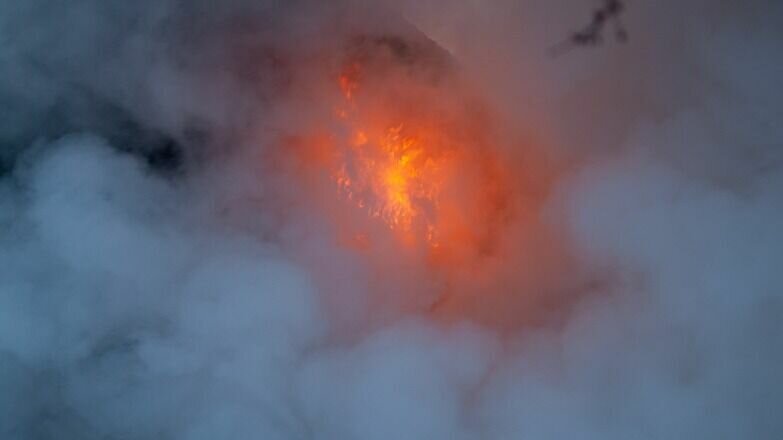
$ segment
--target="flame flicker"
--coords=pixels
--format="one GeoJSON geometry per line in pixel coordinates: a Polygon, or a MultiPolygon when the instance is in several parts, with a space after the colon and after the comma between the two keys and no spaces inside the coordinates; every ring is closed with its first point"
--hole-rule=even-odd
{"type": "MultiPolygon", "coordinates": [[[[412,60],[403,56],[413,51],[418,43],[398,39],[362,37],[359,51],[351,51],[336,75],[334,86],[340,90],[332,109],[333,129],[326,137],[327,158],[322,164],[328,171],[339,203],[348,205],[349,210],[383,224],[401,247],[425,247],[432,261],[456,261],[472,253],[489,252],[504,220],[511,212],[508,183],[496,149],[491,144],[492,128],[479,108],[480,100],[469,95],[469,87],[457,79],[455,74],[439,64],[442,53],[419,55],[421,59],[412,60]],[[434,69],[437,75],[435,80],[409,67],[414,61],[416,67],[434,69]]],[[[352,234],[363,247],[372,246],[372,241],[366,231],[356,230],[352,234]]]]}

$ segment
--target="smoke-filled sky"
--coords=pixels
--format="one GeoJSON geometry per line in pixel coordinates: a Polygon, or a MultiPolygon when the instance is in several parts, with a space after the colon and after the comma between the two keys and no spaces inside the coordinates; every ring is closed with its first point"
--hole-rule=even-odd
{"type": "Polygon", "coordinates": [[[783,8],[779,2],[628,1],[620,20],[631,38],[623,45],[607,30],[602,44],[551,56],[550,48],[587,24],[599,3],[540,0],[360,1],[4,0],[0,2],[0,439],[26,439],[343,439],[783,439],[783,124],[783,87],[783,8]]]}

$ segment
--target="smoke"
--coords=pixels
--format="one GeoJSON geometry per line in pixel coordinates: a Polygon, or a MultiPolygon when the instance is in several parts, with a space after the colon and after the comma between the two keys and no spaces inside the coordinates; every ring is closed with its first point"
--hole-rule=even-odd
{"type": "MultiPolygon", "coordinates": [[[[783,274],[781,127],[774,118],[781,116],[780,5],[760,1],[718,6],[706,1],[631,3],[624,21],[631,40],[549,58],[546,50],[589,20],[590,6],[538,1],[329,2],[75,1],[65,3],[35,0],[0,4],[0,437],[11,439],[299,439],[780,438],[783,353],[783,274]],[[435,258],[422,246],[401,247],[381,224],[346,208],[330,185],[319,146],[326,132],[338,140],[347,136],[334,118],[339,66],[356,53],[381,75],[368,101],[376,109],[403,102],[477,145],[474,150],[506,166],[499,195],[466,222],[476,238],[451,245],[453,259],[435,258]],[[373,246],[352,237],[360,229],[373,246]]],[[[479,199],[471,185],[482,180],[467,173],[456,190],[467,199],[479,199]]]]}

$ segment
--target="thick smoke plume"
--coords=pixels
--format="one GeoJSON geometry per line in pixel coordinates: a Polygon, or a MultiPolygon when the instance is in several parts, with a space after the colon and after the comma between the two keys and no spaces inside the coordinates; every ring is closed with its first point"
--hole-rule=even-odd
{"type": "Polygon", "coordinates": [[[776,2],[752,1],[731,5],[705,1],[627,2],[628,45],[575,50],[553,60],[546,50],[583,24],[593,5],[539,0],[364,2],[189,1],[11,0],[0,3],[0,436],[4,439],[693,439],[777,439],[782,437],[783,299],[783,198],[781,52],[783,8],[776,2]],[[330,145],[350,142],[340,114],[345,103],[337,80],[347,63],[362,61],[361,103],[369,115],[423,115],[415,128],[449,134],[433,161],[464,157],[442,199],[471,205],[445,225],[442,244],[402,244],[384,223],[351,206],[331,179],[330,145]]]}

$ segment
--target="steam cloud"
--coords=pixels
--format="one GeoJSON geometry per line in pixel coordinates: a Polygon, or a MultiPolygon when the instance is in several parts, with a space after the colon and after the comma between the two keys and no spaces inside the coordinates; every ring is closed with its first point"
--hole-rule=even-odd
{"type": "MultiPolygon", "coordinates": [[[[627,10],[631,42],[547,59],[546,48],[582,24],[591,6],[547,1],[437,1],[390,3],[231,1],[25,1],[0,4],[0,158],[0,438],[9,439],[447,439],[673,438],[777,439],[783,437],[783,271],[783,172],[782,155],[781,4],[760,1],[721,5],[706,1],[633,3],[627,10]],[[318,97],[328,93],[317,77],[352,32],[423,38],[398,15],[446,49],[496,113],[503,139],[535,139],[559,165],[534,215],[563,242],[562,261],[520,230],[512,231],[498,277],[464,307],[450,306],[449,319],[435,319],[427,311],[442,286],[417,261],[387,256],[379,262],[338,245],[314,193],[308,192],[278,154],[285,136],[321,120],[318,97]]],[[[520,143],[508,141],[500,154],[517,155],[520,143]]]]}

